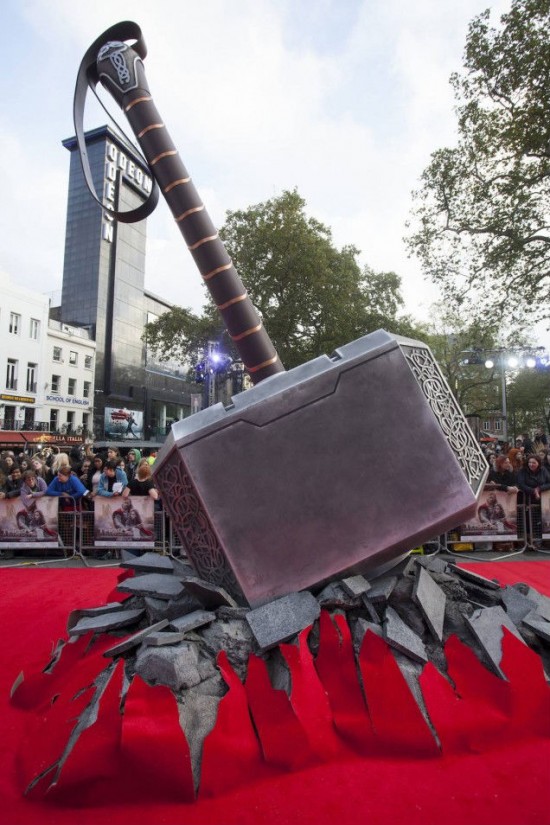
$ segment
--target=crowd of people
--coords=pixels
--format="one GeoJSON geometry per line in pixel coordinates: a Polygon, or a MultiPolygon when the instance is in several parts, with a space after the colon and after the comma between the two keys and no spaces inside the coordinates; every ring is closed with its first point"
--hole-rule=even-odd
{"type": "Polygon", "coordinates": [[[155,500],[155,509],[160,509],[160,497],[152,478],[152,465],[155,459],[155,453],[143,457],[138,449],[132,449],[123,457],[116,447],[108,447],[105,453],[94,453],[90,445],[85,448],[73,448],[70,453],[61,452],[49,447],[33,455],[5,450],[0,453],[0,499],[20,497],[25,508],[42,496],[59,496],[59,510],[65,511],[77,508],[91,510],[96,496],[149,496],[155,500]]]}

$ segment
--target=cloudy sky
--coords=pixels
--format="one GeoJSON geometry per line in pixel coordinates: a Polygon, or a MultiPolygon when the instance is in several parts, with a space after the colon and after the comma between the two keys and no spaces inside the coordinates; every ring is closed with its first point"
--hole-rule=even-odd
{"type": "MultiPolygon", "coordinates": [[[[499,0],[272,0],[131,0],[80,2],[73,0],[2,0],[3,31],[0,122],[1,210],[2,241],[0,273],[42,293],[60,289],[62,277],[69,155],[60,142],[73,134],[72,99],[77,69],[87,47],[106,28],[127,18],[140,24],[148,46],[146,71],[157,106],[216,225],[223,223],[226,210],[244,208],[295,186],[307,202],[308,212],[331,227],[336,245],[355,244],[361,251],[361,261],[378,270],[395,270],[401,277],[408,312],[425,319],[436,292],[422,277],[417,261],[407,259],[402,240],[414,190],[433,150],[455,142],[454,102],[448,80],[452,71],[460,69],[468,22],[490,4],[495,23],[510,3],[499,0]]],[[[165,203],[160,203],[148,226],[146,287],[179,305],[201,308],[204,288],[165,203]]],[[[105,116],[90,105],[85,128],[103,125],[105,116]]]]}

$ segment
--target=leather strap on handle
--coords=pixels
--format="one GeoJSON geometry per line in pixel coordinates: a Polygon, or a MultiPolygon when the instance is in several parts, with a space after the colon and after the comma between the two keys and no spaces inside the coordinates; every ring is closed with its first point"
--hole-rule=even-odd
{"type": "Polygon", "coordinates": [[[77,143],[83,172],[86,183],[91,195],[106,213],[115,219],[127,223],[136,222],[149,216],[154,210],[158,202],[159,196],[158,187],[153,178],[153,187],[146,201],[135,209],[121,212],[112,209],[97,196],[91,173],[84,133],[83,123],[85,104],[88,87],[95,87],[98,81],[97,68],[97,58],[99,50],[108,41],[118,39],[131,39],[136,41],[133,47],[137,54],[144,58],[147,52],[140,28],[133,22],[122,22],[110,28],[93,43],[85,54],[78,71],[73,107],[73,116],[77,143]]]}
{"type": "MultiPolygon", "coordinates": [[[[124,111],[150,168],[151,173],[161,189],[177,224],[232,338],[254,384],[285,369],[249,297],[177,151],[152,99],[142,61],[147,51],[139,28],[135,23],[125,22],[112,27],[97,39],[87,52],[81,66],[89,83],[101,82],[124,111]],[[90,66],[94,49],[97,62],[95,69],[90,66]],[[136,40],[131,47],[125,40],[136,40]]],[[[121,220],[127,220],[132,213],[126,213],[124,218],[114,215],[121,220]]],[[[80,88],[78,82],[75,97],[75,112],[77,108],[76,98],[80,88]]]]}

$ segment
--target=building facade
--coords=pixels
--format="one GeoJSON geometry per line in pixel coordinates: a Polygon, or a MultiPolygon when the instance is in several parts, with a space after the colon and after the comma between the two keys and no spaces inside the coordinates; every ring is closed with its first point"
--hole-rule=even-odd
{"type": "MultiPolygon", "coordinates": [[[[129,224],[111,220],[90,196],[83,176],[75,138],[62,141],[71,154],[62,295],[60,313],[60,323],[79,326],[89,331],[96,343],[95,367],[95,395],[93,429],[96,443],[139,441],[145,446],[155,446],[164,440],[171,422],[190,413],[190,395],[182,370],[148,363],[143,331],[147,320],[168,310],[171,304],[145,291],[146,220],[129,224]]],[[[146,199],[153,186],[148,170],[133,148],[107,126],[86,133],[87,149],[96,192],[103,202],[117,210],[132,210],[146,199]]]]}

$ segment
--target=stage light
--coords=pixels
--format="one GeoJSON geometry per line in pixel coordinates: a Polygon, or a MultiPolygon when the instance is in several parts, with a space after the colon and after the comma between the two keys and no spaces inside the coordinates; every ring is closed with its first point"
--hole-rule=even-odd
{"type": "Polygon", "coordinates": [[[515,356],[510,356],[508,360],[508,366],[512,368],[516,368],[517,367],[519,363],[519,359],[515,356]]]}
{"type": "Polygon", "coordinates": [[[529,356],[526,358],[525,365],[526,367],[531,369],[535,368],[536,364],[536,360],[533,356],[529,356]]]}
{"type": "Polygon", "coordinates": [[[485,362],[485,367],[489,369],[492,369],[494,366],[494,361],[491,359],[487,359],[485,362]]]}

